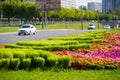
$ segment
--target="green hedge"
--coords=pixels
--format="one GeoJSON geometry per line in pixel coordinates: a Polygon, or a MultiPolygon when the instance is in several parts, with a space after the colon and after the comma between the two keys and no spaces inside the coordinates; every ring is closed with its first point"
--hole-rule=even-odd
{"type": "Polygon", "coordinates": [[[14,70],[18,70],[20,65],[20,59],[18,58],[13,58],[11,59],[10,60],[10,67],[9,68],[14,70]]]}
{"type": "Polygon", "coordinates": [[[23,59],[21,63],[21,68],[25,69],[29,69],[31,66],[31,58],[25,58],[27,59],[23,59]]]}
{"type": "Polygon", "coordinates": [[[26,58],[26,54],[24,50],[19,49],[15,51],[11,51],[13,52],[13,58],[20,58],[21,60],[26,58]]]}
{"type": "Polygon", "coordinates": [[[62,56],[61,58],[61,55],[58,59],[58,65],[57,63],[58,67],[64,68],[67,68],[71,66],[71,57],[69,56],[62,56]]]}
{"type": "Polygon", "coordinates": [[[51,56],[47,58],[46,63],[47,66],[53,67],[57,66],[58,61],[57,63],[58,59],[56,56],[51,56]]]}
{"type": "Polygon", "coordinates": [[[2,66],[2,59],[0,59],[0,69],[2,66]]]}
{"type": "MultiPolygon", "coordinates": [[[[85,41],[80,41],[80,43],[79,44],[65,45],[57,45],[51,46],[53,45],[48,46],[50,45],[46,46],[27,46],[24,48],[23,49],[30,49],[41,50],[52,51],[56,51],[69,50],[83,48],[90,48],[90,44],[89,44],[90,42],[90,41],[86,41],[88,42],[89,42],[87,45],[85,42],[85,41]]],[[[101,40],[97,41],[99,40],[95,40],[91,41],[92,42],[96,42],[99,43],[103,41],[101,40]]],[[[23,48],[19,48],[21,49],[23,48]]]]}
{"type": "Polygon", "coordinates": [[[3,58],[1,59],[2,61],[2,66],[0,67],[5,68],[9,68],[10,64],[10,59],[8,58],[3,58]]]}
{"type": "Polygon", "coordinates": [[[27,49],[0,49],[1,54],[2,53],[2,55],[7,54],[7,51],[9,54],[9,52],[14,56],[12,57],[4,57],[6,58],[2,57],[0,59],[0,68],[5,68],[14,70],[23,69],[29,69],[37,67],[61,67],[68,68],[70,65],[71,61],[71,57],[67,56],[69,57],[65,56],[61,56],[55,55],[50,52],[41,50],[27,49]],[[3,54],[1,51],[5,51],[4,52],[3,54]]]}
{"type": "Polygon", "coordinates": [[[30,58],[39,57],[41,55],[36,51],[31,49],[28,51],[26,51],[26,58],[30,58]]]}
{"type": "Polygon", "coordinates": [[[11,51],[10,52],[10,48],[9,50],[3,49],[1,49],[0,52],[0,59],[3,58],[13,58],[13,55],[11,51]]]}
{"type": "Polygon", "coordinates": [[[43,67],[45,63],[45,59],[41,57],[35,57],[34,60],[35,67],[43,67]]]}

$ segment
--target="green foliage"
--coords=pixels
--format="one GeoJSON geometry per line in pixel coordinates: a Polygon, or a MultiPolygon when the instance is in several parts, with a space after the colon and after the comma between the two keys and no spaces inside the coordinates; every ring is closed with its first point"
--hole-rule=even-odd
{"type": "MultiPolygon", "coordinates": [[[[34,17],[41,17],[42,15],[41,16],[41,11],[37,12],[35,8],[36,5],[35,2],[22,2],[18,0],[11,0],[11,1],[3,3],[4,4],[0,5],[1,8],[2,6],[1,10],[2,9],[4,16],[10,18],[15,17],[19,18],[17,17],[21,18],[32,19],[34,17]]],[[[95,13],[97,12],[86,10],[81,10],[83,11],[74,8],[68,9],[69,8],[64,8],[62,7],[60,11],[48,11],[48,18],[57,18],[61,20],[72,20],[70,19],[74,20],[77,19],[75,20],[80,20],[81,15],[79,14],[82,12],[84,13],[83,18],[84,19],[88,19],[86,20],[92,19],[96,19],[97,14],[95,13]]]]}
{"type": "Polygon", "coordinates": [[[11,49],[5,50],[7,49],[0,49],[0,58],[13,58],[13,55],[11,51],[9,50],[11,49]]]}
{"type": "Polygon", "coordinates": [[[14,44],[7,44],[6,43],[5,48],[23,48],[25,47],[14,44]]]}
{"type": "Polygon", "coordinates": [[[60,56],[58,59],[58,67],[65,68],[67,68],[71,66],[71,57],[69,56],[60,56]]]}
{"type": "Polygon", "coordinates": [[[25,58],[27,59],[23,59],[21,65],[23,69],[29,69],[31,65],[31,58],[25,58]]]}
{"type": "Polygon", "coordinates": [[[58,58],[55,57],[57,56],[51,56],[47,58],[46,65],[50,67],[55,67],[56,66],[58,62],[58,58]]]}
{"type": "Polygon", "coordinates": [[[1,59],[2,61],[2,68],[8,68],[10,64],[10,59],[8,58],[3,58],[1,59]]]}
{"type": "Polygon", "coordinates": [[[35,57],[34,60],[35,66],[38,67],[43,67],[45,63],[45,59],[41,57],[35,57]]]}
{"type": "Polygon", "coordinates": [[[9,68],[14,70],[18,70],[20,65],[20,59],[18,58],[12,58],[10,61],[10,67],[9,68]]]}
{"type": "Polygon", "coordinates": [[[0,69],[2,66],[2,59],[0,59],[0,69]]]}
{"type": "Polygon", "coordinates": [[[39,50],[38,52],[40,57],[43,57],[46,61],[47,59],[47,58],[53,55],[53,54],[47,51],[45,51],[39,50]]]}
{"type": "Polygon", "coordinates": [[[26,58],[26,55],[24,51],[23,52],[21,48],[21,50],[19,49],[14,51],[13,52],[13,58],[20,58],[21,60],[26,58]]]}
{"type": "Polygon", "coordinates": [[[28,50],[30,51],[26,51],[26,58],[30,58],[39,57],[39,53],[37,51],[33,50],[28,50]]]}
{"type": "Polygon", "coordinates": [[[35,69],[31,71],[22,70],[14,71],[1,70],[0,73],[0,80],[17,80],[15,79],[20,80],[67,80],[65,79],[70,80],[119,80],[120,78],[120,69],[110,70],[76,70],[64,69],[64,70],[62,69],[59,71],[58,72],[49,70],[45,71],[37,70],[39,69],[35,69]]]}

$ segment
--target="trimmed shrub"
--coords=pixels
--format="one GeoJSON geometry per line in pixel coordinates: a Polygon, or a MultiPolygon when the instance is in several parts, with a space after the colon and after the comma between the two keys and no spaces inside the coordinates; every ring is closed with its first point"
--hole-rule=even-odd
{"type": "Polygon", "coordinates": [[[10,61],[10,69],[17,70],[18,70],[18,69],[20,65],[20,59],[18,58],[12,58],[10,61]]]}
{"type": "Polygon", "coordinates": [[[71,50],[75,49],[76,50],[80,48],[89,49],[90,48],[90,44],[79,44],[75,45],[69,45],[69,50],[71,50]]]}
{"type": "Polygon", "coordinates": [[[46,62],[46,66],[53,67],[55,67],[56,66],[58,62],[58,58],[55,56],[52,56],[48,57],[46,62]]]}
{"type": "Polygon", "coordinates": [[[25,58],[27,59],[23,59],[21,65],[23,69],[29,69],[31,65],[31,59],[29,58],[25,58]]]}
{"type": "Polygon", "coordinates": [[[37,51],[33,50],[30,50],[26,52],[26,58],[30,58],[39,57],[39,53],[37,51]]]}
{"type": "Polygon", "coordinates": [[[2,67],[4,68],[8,68],[10,64],[10,59],[6,58],[3,58],[2,61],[2,67]]]}
{"type": "Polygon", "coordinates": [[[0,53],[0,59],[4,58],[3,57],[3,53],[1,51],[0,53]]]}
{"type": "Polygon", "coordinates": [[[71,66],[71,57],[69,56],[60,56],[58,59],[58,67],[65,68],[67,68],[71,66]]]}
{"type": "Polygon", "coordinates": [[[39,50],[41,51],[38,51],[40,57],[43,57],[46,61],[47,59],[47,58],[53,55],[51,52],[45,51],[39,50]]]}
{"type": "Polygon", "coordinates": [[[14,49],[13,54],[13,58],[20,58],[20,60],[27,58],[26,57],[26,55],[24,51],[21,51],[21,49],[18,49],[16,52],[14,49]]]}
{"type": "Polygon", "coordinates": [[[0,59],[0,69],[2,66],[2,59],[0,59]]]}
{"type": "Polygon", "coordinates": [[[41,57],[35,57],[34,60],[35,63],[35,67],[43,67],[45,63],[45,59],[41,57]]]}
{"type": "Polygon", "coordinates": [[[3,53],[3,58],[13,58],[13,56],[12,52],[8,51],[4,52],[3,53]]]}
{"type": "Polygon", "coordinates": [[[20,49],[24,48],[24,46],[20,46],[16,44],[5,44],[5,48],[20,48],[20,49]]]}
{"type": "Polygon", "coordinates": [[[101,39],[96,39],[92,42],[99,43],[103,43],[103,40],[101,39]]]}
{"type": "Polygon", "coordinates": [[[0,49],[0,59],[3,58],[13,58],[13,53],[12,55],[11,49],[0,49]]]}

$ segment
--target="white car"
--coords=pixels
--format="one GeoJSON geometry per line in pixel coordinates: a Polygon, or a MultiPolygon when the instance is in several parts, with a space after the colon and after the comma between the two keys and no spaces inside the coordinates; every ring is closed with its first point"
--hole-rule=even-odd
{"type": "Polygon", "coordinates": [[[91,29],[95,29],[95,25],[93,24],[89,24],[88,27],[89,31],[91,29]]]}
{"type": "Polygon", "coordinates": [[[27,35],[34,34],[35,36],[36,30],[36,29],[34,25],[29,24],[26,24],[22,25],[20,29],[18,31],[18,35],[25,34],[23,35],[27,35]]]}
{"type": "Polygon", "coordinates": [[[111,29],[110,25],[104,25],[104,29],[111,29]]]}

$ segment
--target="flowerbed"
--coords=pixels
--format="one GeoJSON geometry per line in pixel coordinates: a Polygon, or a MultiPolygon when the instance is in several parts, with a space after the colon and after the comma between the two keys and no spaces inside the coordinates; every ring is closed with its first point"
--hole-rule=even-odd
{"type": "Polygon", "coordinates": [[[100,44],[94,43],[91,44],[91,49],[80,49],[74,52],[65,50],[63,51],[52,52],[54,53],[52,54],[63,55],[70,55],[72,57],[72,61],[71,65],[72,63],[71,67],[77,69],[115,69],[119,67],[120,67],[120,34],[116,34],[117,33],[113,34],[105,34],[104,37],[104,42],[100,44]]]}

